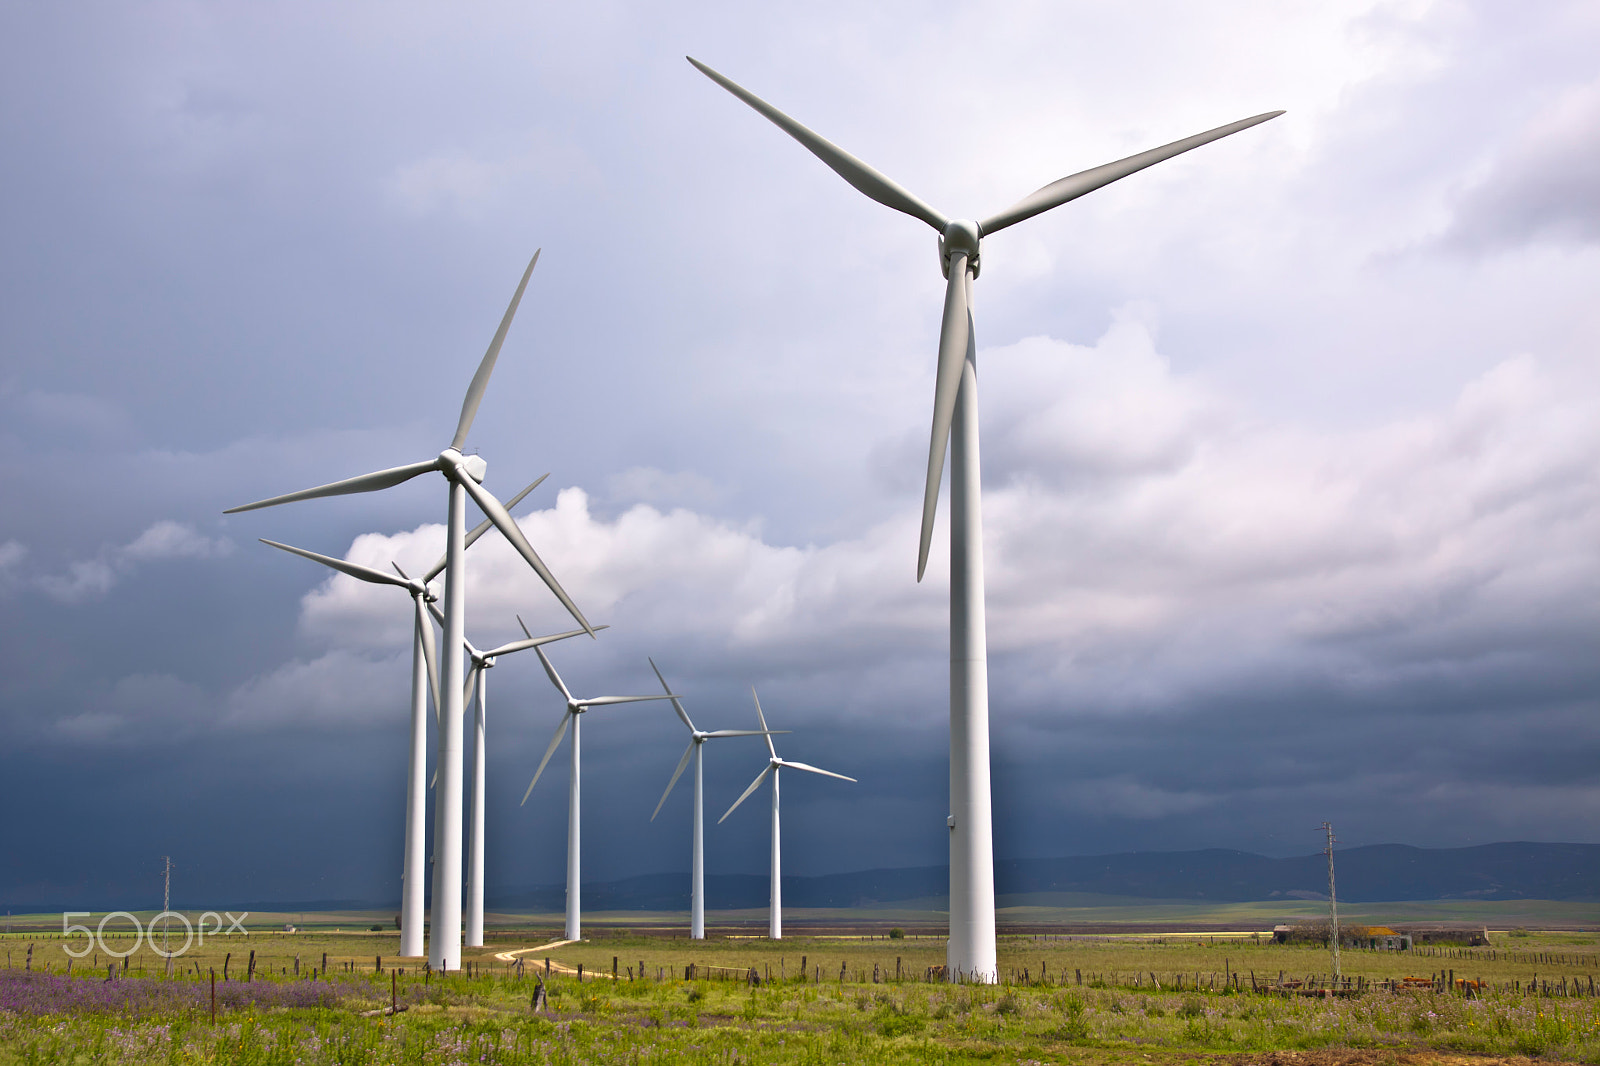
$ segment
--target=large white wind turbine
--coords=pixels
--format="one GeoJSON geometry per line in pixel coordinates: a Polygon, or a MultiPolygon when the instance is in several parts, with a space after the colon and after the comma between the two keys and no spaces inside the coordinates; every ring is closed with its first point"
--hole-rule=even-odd
{"type": "MultiPolygon", "coordinates": [[[[487,651],[478,650],[469,640],[463,640],[470,664],[463,694],[464,705],[470,697],[474,711],[474,736],[471,789],[471,816],[468,840],[466,919],[466,947],[482,947],[484,940],[486,743],[487,671],[495,666],[498,657],[570,638],[586,632],[580,629],[534,638],[518,617],[526,639],[511,642],[487,651]]],[[[600,624],[592,629],[597,632],[610,627],[600,624]]],[[[437,608],[430,608],[438,618],[437,608]]]]}
{"type": "Polygon", "coordinates": [[[950,856],[950,931],[946,958],[949,979],[994,982],[998,977],[995,941],[986,646],[976,373],[970,282],[980,274],[980,239],[1164,160],[1283,114],[1281,110],[1260,114],[1054,181],[982,222],[949,218],[872,168],[705,65],[689,57],[695,67],[786,132],[859,191],[875,201],[923,221],[937,231],[940,266],[947,281],[938,354],[931,437],[925,483],[917,573],[920,582],[927,563],[947,444],[951,462],[951,565],[950,856]]]}
{"type": "Polygon", "coordinates": [[[776,940],[782,937],[780,801],[780,772],[784,767],[849,781],[855,783],[856,779],[807,764],[778,757],[756,693],[752,687],[759,723],[769,751],[769,763],[718,821],[723,821],[770,776],[772,780],[771,834],[771,872],[769,926],[769,937],[776,940]]]}
{"type": "Polygon", "coordinates": [[[465,602],[464,560],[466,499],[468,495],[517,550],[585,630],[593,634],[589,623],[525,538],[505,508],[480,484],[486,473],[485,460],[461,453],[504,341],[540,253],[536,252],[524,273],[497,330],[469,385],[452,442],[436,458],[377,472],[228,509],[225,513],[236,513],[301,500],[385,489],[430,472],[440,472],[449,484],[444,635],[440,690],[442,701],[437,761],[438,789],[435,807],[435,860],[433,874],[433,902],[429,959],[434,970],[459,970],[462,939],[462,781],[463,750],[462,687],[465,602]]]}
{"type": "MultiPolygon", "coordinates": [[[[672,697],[672,704],[679,718],[690,732],[691,739],[651,818],[653,822],[692,757],[695,766],[694,781],[691,892],[691,939],[704,939],[703,757],[702,746],[706,740],[736,737],[766,735],[764,730],[726,730],[702,731],[696,728],[677,697],[672,697]]],[[[651,665],[666,692],[672,691],[651,658],[651,665]]]]}
{"type": "Polygon", "coordinates": [[[581,716],[591,707],[674,698],[674,694],[594,697],[580,700],[573,696],[541,648],[535,649],[552,683],[563,696],[566,704],[561,720],[521,802],[525,804],[541,775],[570,727],[572,737],[570,756],[568,848],[565,940],[581,940],[580,784],[581,734],[581,716]]]}
{"type": "MultiPolygon", "coordinates": [[[[430,692],[436,712],[439,705],[436,653],[433,631],[427,615],[436,598],[426,586],[446,565],[443,559],[419,581],[411,579],[395,564],[399,577],[354,563],[269,540],[262,542],[320,563],[360,580],[405,588],[413,597],[415,613],[411,710],[411,734],[407,778],[407,799],[401,911],[401,957],[416,957],[425,954],[424,925],[426,854],[426,802],[424,781],[426,773],[426,704],[430,692]]],[[[494,525],[486,519],[465,536],[465,547],[469,547],[494,525]]],[[[508,510],[518,504],[549,475],[543,475],[505,503],[508,510]]]]}

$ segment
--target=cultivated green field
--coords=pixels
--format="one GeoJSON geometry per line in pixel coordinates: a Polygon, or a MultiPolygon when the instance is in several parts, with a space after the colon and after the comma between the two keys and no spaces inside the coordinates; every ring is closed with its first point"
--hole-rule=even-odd
{"type": "Polygon", "coordinates": [[[941,938],[889,935],[887,927],[831,915],[849,935],[797,935],[775,943],[736,923],[722,925],[707,942],[690,942],[675,927],[680,916],[616,916],[591,924],[592,939],[521,953],[522,966],[494,956],[551,943],[556,923],[501,916],[485,949],[468,951],[469,974],[429,975],[417,960],[398,959],[391,914],[251,915],[248,935],[212,936],[173,961],[173,978],[147,945],[131,956],[120,989],[153,989],[142,1006],[96,1007],[110,960],[96,951],[71,965],[82,995],[73,1010],[37,1006],[40,981],[61,981],[66,967],[58,915],[17,920],[3,942],[10,968],[0,972],[0,1062],[420,1063],[1020,1063],[1284,1062],[1291,1051],[1311,1065],[1462,1061],[1459,1056],[1521,1056],[1600,1064],[1600,1000],[1588,992],[1600,971],[1600,931],[1494,929],[1490,948],[1437,948],[1411,953],[1343,950],[1342,974],[1368,982],[1445,975],[1438,985],[1333,998],[1277,990],[1282,984],[1326,982],[1330,955],[1320,946],[1278,945],[1249,931],[1065,936],[1050,930],[1002,937],[1000,987],[951,986],[928,975],[944,958],[941,938]],[[247,1002],[255,993],[297,994],[314,986],[326,997],[315,1007],[247,1002]],[[210,1017],[209,981],[226,963],[235,1000],[210,1017]],[[541,983],[548,991],[547,1009],[535,1013],[529,1001],[541,983]],[[252,950],[256,958],[252,984],[239,984],[252,950]],[[1481,993],[1447,983],[1484,981],[1481,993]]]}

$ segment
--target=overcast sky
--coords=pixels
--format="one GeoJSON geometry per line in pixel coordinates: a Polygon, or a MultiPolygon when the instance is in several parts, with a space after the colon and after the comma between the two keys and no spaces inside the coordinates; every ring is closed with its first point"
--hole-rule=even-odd
{"type": "MultiPolygon", "coordinates": [[[[785,787],[786,871],[800,874],[945,861],[947,716],[944,512],[927,581],[913,579],[942,284],[931,230],[869,201],[682,59],[696,55],[954,216],[983,217],[1060,176],[1267,109],[1286,114],[985,240],[976,314],[982,401],[997,849],[1002,858],[1221,846],[1282,855],[1315,851],[1324,818],[1348,844],[1600,839],[1600,12],[1592,3],[1189,3],[660,5],[620,0],[579,5],[77,3],[0,5],[0,751],[0,902],[149,897],[167,853],[190,901],[398,896],[410,642],[409,603],[257,544],[265,536],[379,566],[426,567],[442,547],[443,482],[223,518],[223,507],[436,454],[448,442],[468,380],[533,249],[544,250],[471,436],[499,496],[552,472],[515,514],[602,636],[551,651],[579,695],[652,690],[651,654],[704,728],[750,727],[755,684],[785,753],[861,780],[797,779],[785,787]]],[[[664,704],[597,710],[584,732],[588,877],[687,869],[688,790],[647,821],[686,738],[664,704]]],[[[535,659],[507,656],[490,675],[490,884],[552,883],[563,878],[565,768],[517,805],[561,710],[535,659]]],[[[565,616],[497,535],[471,552],[469,637],[483,647],[565,616]]],[[[764,870],[767,821],[754,803],[709,833],[708,866],[719,873],[764,870]]],[[[707,751],[708,807],[718,816],[763,764],[757,743],[727,740],[707,751]]]]}

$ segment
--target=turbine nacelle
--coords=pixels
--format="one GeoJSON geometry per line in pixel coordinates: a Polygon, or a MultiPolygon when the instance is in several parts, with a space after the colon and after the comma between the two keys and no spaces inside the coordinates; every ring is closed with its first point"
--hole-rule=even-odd
{"type": "Polygon", "coordinates": [[[958,251],[966,255],[969,273],[977,279],[980,269],[979,253],[981,236],[979,224],[969,220],[952,220],[946,224],[939,238],[939,252],[942,275],[948,280],[951,256],[958,251]]]}
{"type": "Polygon", "coordinates": [[[453,447],[444,450],[439,456],[439,463],[442,470],[454,470],[467,476],[476,484],[481,484],[486,476],[487,463],[479,454],[465,455],[453,447]]]}

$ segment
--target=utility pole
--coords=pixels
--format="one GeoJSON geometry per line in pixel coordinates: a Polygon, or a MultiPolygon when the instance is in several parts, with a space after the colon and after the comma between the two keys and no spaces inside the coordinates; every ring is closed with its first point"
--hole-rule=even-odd
{"type": "Polygon", "coordinates": [[[172,972],[172,957],[170,953],[170,919],[164,913],[170,909],[170,875],[172,866],[170,855],[164,857],[163,945],[163,952],[167,958],[165,968],[166,976],[170,977],[172,972]]]}
{"type": "Polygon", "coordinates": [[[1320,827],[1326,834],[1326,852],[1328,868],[1328,888],[1330,915],[1330,936],[1333,976],[1336,984],[1340,977],[1339,928],[1335,889],[1333,846],[1336,842],[1331,823],[1325,821],[1320,827]]]}

